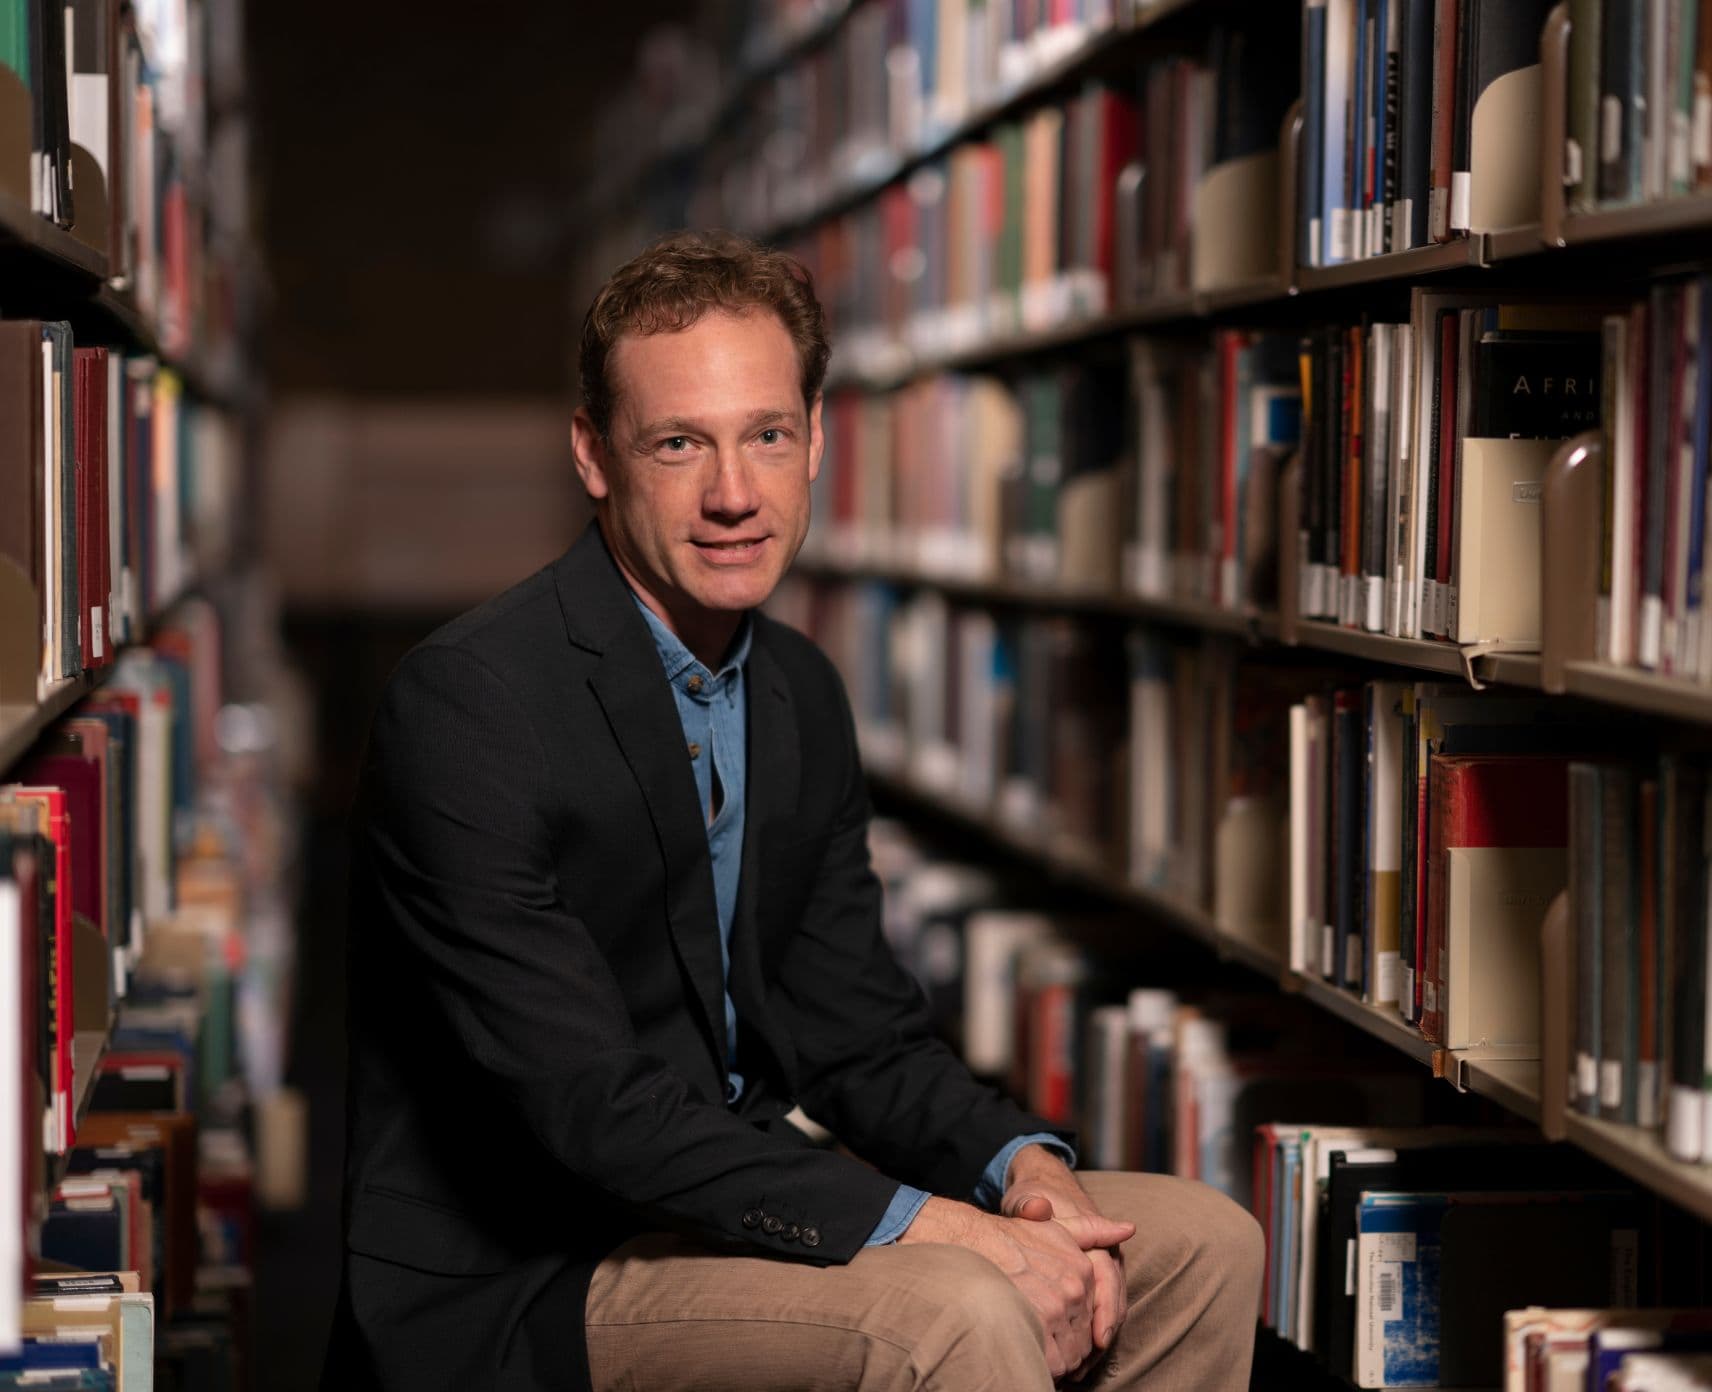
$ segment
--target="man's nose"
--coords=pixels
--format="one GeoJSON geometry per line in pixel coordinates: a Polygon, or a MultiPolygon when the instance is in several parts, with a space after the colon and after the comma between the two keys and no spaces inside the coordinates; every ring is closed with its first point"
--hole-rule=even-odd
{"type": "Polygon", "coordinates": [[[752,470],[740,450],[726,449],[720,451],[716,459],[715,471],[704,500],[704,506],[711,515],[730,518],[746,516],[756,511],[757,503],[752,470]]]}

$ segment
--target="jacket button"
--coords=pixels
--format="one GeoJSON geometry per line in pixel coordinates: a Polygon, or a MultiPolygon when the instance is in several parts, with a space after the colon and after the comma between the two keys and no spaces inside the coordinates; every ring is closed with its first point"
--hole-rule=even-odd
{"type": "Polygon", "coordinates": [[[761,1224],[763,1216],[760,1210],[751,1208],[743,1213],[741,1221],[745,1228],[753,1229],[761,1224]]]}
{"type": "Polygon", "coordinates": [[[763,1219],[761,1225],[762,1231],[769,1236],[776,1235],[782,1230],[784,1224],[781,1219],[773,1215],[766,1215],[763,1219]]]}
{"type": "Polygon", "coordinates": [[[783,1230],[782,1237],[788,1241],[797,1241],[801,1233],[801,1230],[798,1224],[794,1223],[788,1223],[783,1230]]]}
{"type": "Polygon", "coordinates": [[[821,1235],[816,1227],[810,1225],[802,1228],[800,1238],[803,1245],[813,1248],[819,1245],[821,1241],[821,1235]]]}

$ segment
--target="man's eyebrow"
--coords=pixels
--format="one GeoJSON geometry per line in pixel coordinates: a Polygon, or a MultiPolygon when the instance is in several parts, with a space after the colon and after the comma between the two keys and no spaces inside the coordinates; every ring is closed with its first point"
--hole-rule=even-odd
{"type": "MultiPolygon", "coordinates": [[[[647,423],[636,433],[642,439],[705,433],[705,428],[698,422],[686,417],[670,416],[647,423]]],[[[745,419],[745,428],[751,430],[781,423],[795,423],[801,414],[785,408],[756,408],[745,419]]]]}

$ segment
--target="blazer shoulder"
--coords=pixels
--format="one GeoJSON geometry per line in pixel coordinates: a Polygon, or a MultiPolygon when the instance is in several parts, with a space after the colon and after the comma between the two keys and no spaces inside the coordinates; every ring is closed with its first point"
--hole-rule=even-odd
{"type": "Polygon", "coordinates": [[[844,688],[839,672],[825,652],[808,637],[792,627],[757,611],[755,615],[756,638],[762,642],[799,698],[842,701],[844,688]]]}
{"type": "Polygon", "coordinates": [[[539,668],[541,655],[567,643],[550,564],[491,599],[436,628],[406,654],[401,667],[434,650],[457,652],[483,666],[499,681],[509,687],[539,668]]]}

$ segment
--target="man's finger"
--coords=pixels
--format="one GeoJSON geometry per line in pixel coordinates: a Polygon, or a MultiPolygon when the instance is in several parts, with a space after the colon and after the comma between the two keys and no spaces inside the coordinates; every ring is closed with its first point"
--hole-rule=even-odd
{"type": "Polygon", "coordinates": [[[1136,1231],[1132,1222],[1113,1220],[1097,1214],[1071,1214],[1058,1218],[1059,1222],[1084,1251],[1114,1247],[1132,1237],[1136,1231]]]}
{"type": "Polygon", "coordinates": [[[1092,1307],[1094,1345],[1102,1352],[1110,1347],[1126,1312],[1126,1293],[1121,1259],[1108,1252],[1101,1251],[1090,1254],[1095,1280],[1092,1307]]]}

